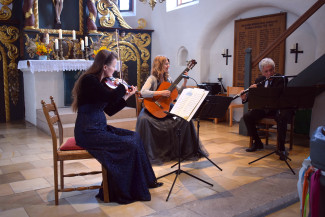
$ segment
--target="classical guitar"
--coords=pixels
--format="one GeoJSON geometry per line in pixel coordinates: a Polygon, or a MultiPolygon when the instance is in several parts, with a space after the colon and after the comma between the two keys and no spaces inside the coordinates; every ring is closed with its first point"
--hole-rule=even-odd
{"type": "Polygon", "coordinates": [[[168,90],[171,92],[170,96],[168,97],[159,96],[155,96],[152,98],[144,98],[143,103],[145,108],[154,116],[158,118],[163,118],[167,115],[164,111],[168,112],[170,108],[170,104],[177,98],[178,94],[178,92],[176,88],[177,84],[183,79],[182,75],[192,69],[197,63],[195,60],[189,60],[186,68],[178,77],[172,84],[168,82],[162,82],[157,90],[157,91],[168,90]]]}

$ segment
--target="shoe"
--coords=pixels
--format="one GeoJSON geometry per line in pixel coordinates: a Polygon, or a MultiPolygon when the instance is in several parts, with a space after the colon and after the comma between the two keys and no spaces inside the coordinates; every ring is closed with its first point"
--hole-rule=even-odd
{"type": "Polygon", "coordinates": [[[149,187],[150,189],[155,188],[161,187],[163,184],[164,183],[155,181],[153,184],[149,185],[149,187]]]}
{"type": "Polygon", "coordinates": [[[257,150],[263,149],[264,147],[263,143],[253,143],[252,147],[251,148],[247,148],[246,151],[247,152],[255,152],[257,150]]]}

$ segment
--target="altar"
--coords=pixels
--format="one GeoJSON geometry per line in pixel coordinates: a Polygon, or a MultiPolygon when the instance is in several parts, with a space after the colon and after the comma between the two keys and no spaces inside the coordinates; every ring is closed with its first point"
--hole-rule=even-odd
{"type": "Polygon", "coordinates": [[[25,114],[25,120],[35,125],[37,124],[36,110],[41,108],[41,100],[49,100],[49,96],[53,96],[56,103],[58,107],[64,107],[64,80],[63,71],[83,71],[88,69],[94,61],[89,60],[77,59],[72,60],[25,60],[19,61],[18,65],[18,69],[23,72],[24,88],[25,114]]]}

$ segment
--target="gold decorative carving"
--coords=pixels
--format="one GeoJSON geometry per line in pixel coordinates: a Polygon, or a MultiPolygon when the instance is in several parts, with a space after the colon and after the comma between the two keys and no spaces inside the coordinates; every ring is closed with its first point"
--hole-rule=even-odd
{"type": "Polygon", "coordinates": [[[94,22],[96,21],[96,19],[93,13],[90,12],[89,14],[89,18],[94,22]]]}
{"type": "Polygon", "coordinates": [[[33,11],[31,7],[29,11],[25,13],[25,18],[29,18],[33,13],[33,11]]]}
{"type": "MultiPolygon", "coordinates": [[[[131,28],[126,22],[123,18],[116,4],[110,0],[98,0],[97,7],[98,12],[104,17],[109,15],[109,19],[110,20],[112,20],[110,23],[111,26],[104,26],[102,25],[106,25],[105,19],[105,18],[103,18],[103,21],[99,24],[103,27],[110,27],[114,26],[116,17],[122,27],[129,29],[131,29],[131,28]],[[111,22],[113,21],[113,16],[114,18],[114,22],[112,25],[111,22]]],[[[106,20],[108,20],[108,18],[106,18],[106,20]]],[[[100,20],[102,20],[101,18],[100,20]]]]}
{"type": "Polygon", "coordinates": [[[144,29],[146,27],[146,23],[147,24],[145,19],[143,18],[139,18],[141,19],[137,19],[139,20],[137,21],[139,26],[136,28],[140,29],[144,29]]]}
{"type": "Polygon", "coordinates": [[[17,68],[16,60],[18,57],[18,49],[13,43],[17,41],[19,37],[19,29],[15,27],[11,26],[0,26],[0,41],[1,43],[0,50],[2,58],[1,58],[3,66],[4,95],[5,104],[6,122],[10,121],[10,98],[13,104],[16,105],[18,101],[19,91],[19,76],[17,68]],[[9,65],[8,63],[8,59],[10,59],[9,65]],[[9,96],[10,93],[10,97],[9,96]]]}
{"type": "Polygon", "coordinates": [[[12,3],[14,0],[0,0],[0,4],[4,5],[8,5],[12,3]]]}
{"type": "MultiPolygon", "coordinates": [[[[126,75],[128,74],[128,67],[124,64],[129,61],[136,61],[137,65],[137,85],[140,89],[142,84],[143,84],[149,73],[149,66],[148,61],[150,58],[150,53],[147,48],[151,43],[151,38],[149,34],[145,33],[131,33],[123,34],[123,32],[119,38],[119,45],[121,57],[122,63],[123,61],[122,70],[123,74],[126,75]],[[142,75],[145,74],[145,76],[142,75]]],[[[101,46],[105,46],[114,51],[117,52],[116,34],[112,33],[104,32],[100,38],[96,41],[92,41],[91,49],[98,50],[101,46]]]]}
{"type": "MultiPolygon", "coordinates": [[[[38,5],[38,1],[41,1],[39,0],[35,0],[33,9],[34,8],[33,12],[35,17],[35,27],[33,28],[43,33],[56,34],[60,33],[58,29],[40,29],[39,26],[39,15],[38,10],[39,12],[38,5]]],[[[79,31],[76,31],[76,34],[78,34],[82,35],[84,31],[83,14],[83,0],[79,0],[79,31]]],[[[62,30],[63,35],[64,34],[68,34],[72,35],[72,30],[62,30]]]]}
{"type": "Polygon", "coordinates": [[[101,17],[100,20],[100,25],[104,27],[109,27],[109,28],[114,26],[115,22],[115,18],[114,14],[110,11],[108,12],[109,14],[109,18],[108,18],[105,16],[101,17]]]}
{"type": "Polygon", "coordinates": [[[26,49],[27,54],[28,52],[29,57],[34,58],[34,57],[36,53],[36,46],[35,42],[39,41],[39,37],[38,33],[34,39],[30,38],[29,37],[26,33],[25,35],[26,39],[25,45],[26,49]]]}
{"type": "Polygon", "coordinates": [[[11,18],[12,14],[11,10],[8,6],[4,5],[1,7],[0,14],[0,20],[9,20],[11,18]]]}
{"type": "Polygon", "coordinates": [[[97,7],[98,13],[99,13],[104,16],[107,16],[109,11],[108,6],[109,8],[109,2],[105,0],[99,0],[98,4],[97,2],[97,7]]]}

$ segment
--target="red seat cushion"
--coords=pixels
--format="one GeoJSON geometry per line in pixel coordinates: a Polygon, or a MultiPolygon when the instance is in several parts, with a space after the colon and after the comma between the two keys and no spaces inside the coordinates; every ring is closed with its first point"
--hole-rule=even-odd
{"type": "Polygon", "coordinates": [[[74,137],[72,137],[68,139],[60,148],[61,151],[76,150],[84,150],[83,148],[77,145],[74,137]]]}

